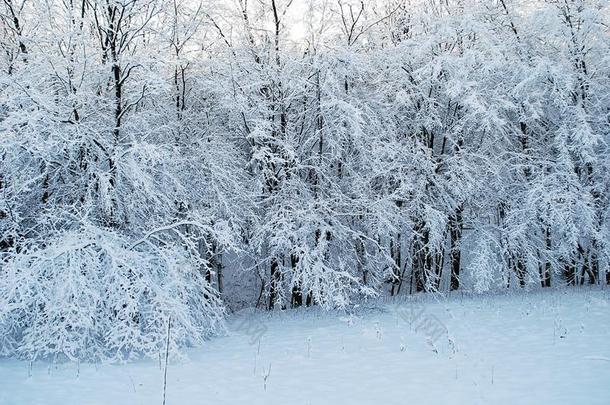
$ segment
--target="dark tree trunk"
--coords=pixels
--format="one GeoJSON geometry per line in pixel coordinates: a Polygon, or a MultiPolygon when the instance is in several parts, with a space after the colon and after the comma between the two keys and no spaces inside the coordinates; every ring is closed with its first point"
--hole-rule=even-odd
{"type": "Polygon", "coordinates": [[[589,284],[596,284],[596,275],[591,268],[589,255],[589,251],[584,249],[580,244],[578,247],[578,251],[580,255],[583,259],[583,263],[580,274],[580,285],[583,285],[585,280],[585,274],[588,276],[589,284]]]}
{"type": "Polygon", "coordinates": [[[525,263],[524,259],[520,257],[516,257],[513,261],[515,265],[515,272],[517,276],[519,283],[520,287],[525,287],[526,266],[525,263]]]}
{"type": "Polygon", "coordinates": [[[590,284],[596,284],[599,279],[601,282],[601,272],[599,264],[599,260],[598,258],[594,247],[592,250],[591,257],[591,271],[590,284]]]}
{"type": "Polygon", "coordinates": [[[451,258],[451,271],[450,290],[453,291],[459,289],[460,283],[459,279],[461,262],[461,248],[460,246],[463,228],[462,213],[463,208],[460,205],[450,220],[451,258]]]}
{"type": "Polygon", "coordinates": [[[566,279],[566,283],[569,285],[576,285],[576,265],[574,261],[570,261],[572,262],[566,262],[564,265],[564,276],[566,279]]]}
{"type": "MultiPolygon", "coordinates": [[[[545,263],[545,268],[543,282],[543,287],[551,287],[551,263],[548,257],[545,263]]],[[[551,253],[550,252],[552,247],[551,233],[551,229],[548,225],[545,230],[545,240],[547,255],[551,253]]]]}
{"type": "Polygon", "coordinates": [[[269,302],[269,309],[274,309],[277,299],[280,277],[278,258],[273,257],[271,260],[270,271],[270,279],[269,302]]]}
{"type": "MultiPolygon", "coordinates": [[[[542,257],[545,257],[544,263],[540,259],[538,265],[540,281],[542,289],[543,288],[551,286],[551,262],[549,257],[551,250],[552,244],[550,226],[543,227],[543,232],[545,244],[545,251],[542,257]]],[[[540,252],[539,253],[539,258],[541,257],[540,252]]]]}
{"type": "Polygon", "coordinates": [[[430,247],[429,240],[429,231],[425,230],[423,234],[423,238],[422,242],[423,248],[422,250],[424,255],[423,258],[424,267],[422,272],[423,278],[423,290],[426,291],[430,290],[430,278],[434,264],[433,257],[430,247]]]}
{"type": "MultiPolygon", "coordinates": [[[[300,281],[294,281],[293,284],[291,300],[291,307],[298,307],[303,305],[303,297],[301,283],[300,281]]],[[[293,273],[294,277],[296,277],[298,258],[298,256],[294,254],[291,254],[291,266],[293,273]]]]}
{"type": "Polygon", "coordinates": [[[395,239],[391,237],[390,243],[390,247],[391,255],[393,259],[392,278],[391,282],[392,284],[390,293],[392,297],[396,294],[401,280],[401,275],[400,273],[402,261],[401,254],[401,235],[402,234],[398,233],[395,239]]]}
{"type": "Polygon", "coordinates": [[[313,296],[311,291],[307,294],[306,299],[306,306],[309,307],[312,305],[313,305],[313,296]]]}

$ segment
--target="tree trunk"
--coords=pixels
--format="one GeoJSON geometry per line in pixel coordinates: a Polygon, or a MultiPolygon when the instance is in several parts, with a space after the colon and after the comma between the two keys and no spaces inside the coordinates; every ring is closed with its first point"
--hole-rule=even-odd
{"type": "MultiPolygon", "coordinates": [[[[545,267],[543,283],[543,287],[551,287],[551,263],[548,257],[545,263],[545,267]]],[[[550,252],[552,247],[551,232],[550,226],[547,226],[545,230],[545,243],[547,252],[547,256],[550,252]]]]}
{"type": "Polygon", "coordinates": [[[274,309],[277,299],[280,277],[279,265],[278,260],[275,256],[271,259],[270,272],[270,280],[269,303],[269,309],[274,309]]]}
{"type": "MultiPolygon", "coordinates": [[[[303,302],[303,297],[302,290],[301,281],[293,282],[292,294],[291,299],[291,304],[292,308],[302,306],[303,302]]],[[[298,256],[293,253],[291,256],[291,266],[293,273],[294,277],[296,277],[298,258],[298,256]]]]}
{"type": "Polygon", "coordinates": [[[390,249],[391,255],[393,259],[392,278],[391,282],[392,284],[390,293],[393,297],[397,292],[397,288],[400,283],[401,279],[401,275],[400,273],[402,261],[401,254],[401,234],[397,233],[395,240],[393,236],[390,241],[390,249]]]}
{"type": "Polygon", "coordinates": [[[515,272],[517,276],[519,283],[520,287],[525,287],[526,266],[524,261],[522,257],[518,257],[512,260],[515,266],[515,272]]]}
{"type": "Polygon", "coordinates": [[[566,279],[566,283],[569,285],[576,285],[576,265],[575,261],[571,260],[573,261],[567,261],[564,265],[564,276],[566,279]]]}
{"type": "Polygon", "coordinates": [[[462,213],[464,209],[460,205],[450,220],[450,225],[451,253],[450,251],[451,259],[451,271],[450,290],[453,291],[459,289],[460,283],[459,279],[461,262],[461,249],[460,245],[462,236],[463,226],[462,213]]]}

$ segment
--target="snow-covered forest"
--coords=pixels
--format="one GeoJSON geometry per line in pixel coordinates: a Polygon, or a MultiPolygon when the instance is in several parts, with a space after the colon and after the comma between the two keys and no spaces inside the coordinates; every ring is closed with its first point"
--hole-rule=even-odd
{"type": "Polygon", "coordinates": [[[198,345],[223,330],[226,314],[247,307],[275,310],[309,306],[325,310],[344,309],[374,297],[539,289],[593,284],[602,289],[610,280],[610,4],[604,0],[2,0],[0,7],[0,355],[28,360],[123,361],[142,355],[156,359],[160,353],[198,345]]]}

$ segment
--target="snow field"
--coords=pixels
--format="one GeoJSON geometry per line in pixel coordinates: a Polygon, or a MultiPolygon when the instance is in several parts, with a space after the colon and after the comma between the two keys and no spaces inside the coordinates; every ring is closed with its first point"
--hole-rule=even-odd
{"type": "MultiPolygon", "coordinates": [[[[609,404],[610,399],[610,294],[606,291],[574,289],[526,293],[515,295],[490,295],[471,297],[456,294],[447,298],[421,297],[364,304],[349,313],[326,313],[314,308],[275,313],[247,311],[235,314],[228,320],[228,335],[211,340],[203,347],[187,351],[188,359],[168,364],[167,404],[330,404],[609,404]],[[430,322],[437,322],[445,331],[440,336],[430,322]]],[[[0,404],[161,404],[163,371],[158,362],[145,360],[123,365],[60,364],[36,363],[30,368],[27,362],[3,359],[0,363],[0,404]]]]}

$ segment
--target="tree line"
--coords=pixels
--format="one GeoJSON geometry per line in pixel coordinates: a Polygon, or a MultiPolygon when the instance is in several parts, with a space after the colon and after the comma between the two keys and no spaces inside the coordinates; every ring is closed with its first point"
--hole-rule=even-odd
{"type": "Polygon", "coordinates": [[[232,0],[228,1],[152,0],[2,0],[0,16],[0,356],[125,360],[137,352],[156,357],[165,345],[167,325],[171,318],[173,350],[198,343],[221,328],[227,309],[246,304],[270,309],[312,305],[339,309],[362,297],[459,290],[482,292],[495,289],[610,283],[610,175],[610,6],[604,0],[353,0],[232,0]]]}

